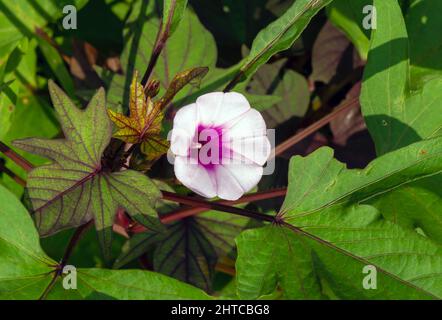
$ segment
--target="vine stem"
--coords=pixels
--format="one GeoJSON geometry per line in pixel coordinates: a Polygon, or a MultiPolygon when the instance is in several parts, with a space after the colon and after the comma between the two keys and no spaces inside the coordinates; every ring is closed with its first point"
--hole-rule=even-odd
{"type": "Polygon", "coordinates": [[[46,300],[47,296],[52,289],[55,285],[57,280],[61,275],[64,267],[67,263],[69,259],[72,254],[75,247],[81,238],[88,229],[92,224],[94,220],[90,220],[90,221],[78,227],[75,232],[72,236],[66,248],[63,256],[60,262],[57,266],[55,270],[52,278],[50,282],[42,294],[39,298],[39,300],[46,300]]]}
{"type": "Polygon", "coordinates": [[[272,222],[276,222],[276,217],[268,215],[245,209],[234,207],[217,202],[212,202],[192,197],[179,195],[171,192],[166,191],[162,191],[163,199],[176,202],[187,205],[195,207],[199,207],[209,209],[226,212],[259,220],[264,221],[272,222]]]}
{"type": "Polygon", "coordinates": [[[10,148],[2,142],[0,140],[0,152],[1,152],[6,156],[16,163],[18,165],[28,172],[33,169],[33,165],[25,159],[10,148]]]}
{"type": "Polygon", "coordinates": [[[304,139],[329,123],[345,111],[350,109],[359,105],[359,98],[357,97],[344,102],[330,113],[314,123],[299,133],[286,140],[277,146],[271,154],[270,159],[280,155],[286,151],[291,147],[304,139]]]}
{"type": "Polygon", "coordinates": [[[26,186],[26,181],[21,178],[21,177],[17,175],[6,167],[4,164],[0,162],[0,173],[3,172],[20,185],[24,187],[26,186]]]}
{"type": "MultiPolygon", "coordinates": [[[[268,191],[258,192],[244,196],[237,200],[233,201],[229,201],[223,200],[215,202],[210,202],[211,204],[215,203],[228,205],[232,205],[263,200],[285,196],[287,191],[288,190],[284,188],[268,191]]],[[[166,224],[191,216],[196,215],[200,213],[208,211],[209,209],[202,207],[193,207],[189,208],[178,210],[165,215],[161,219],[162,222],[166,224]]]]}
{"type": "Polygon", "coordinates": [[[158,34],[157,32],[157,37],[154,48],[153,48],[149,63],[147,68],[143,76],[141,84],[143,85],[144,89],[146,89],[154,68],[162,51],[163,50],[170,35],[170,31],[172,20],[176,6],[176,1],[172,1],[171,6],[170,12],[165,26],[163,30],[164,21],[162,20],[160,24],[158,34]]]}
{"type": "Polygon", "coordinates": [[[86,231],[92,226],[94,220],[90,220],[90,221],[78,227],[75,232],[72,236],[67,246],[62,259],[60,263],[61,268],[63,268],[67,263],[69,259],[73,252],[73,250],[86,231]]]}

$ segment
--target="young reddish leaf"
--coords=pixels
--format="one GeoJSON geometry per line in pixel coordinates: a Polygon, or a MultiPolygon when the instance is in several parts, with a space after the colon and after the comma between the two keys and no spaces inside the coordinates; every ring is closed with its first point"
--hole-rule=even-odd
{"type": "Polygon", "coordinates": [[[148,97],[155,98],[153,97],[157,96],[160,90],[160,84],[159,80],[150,80],[144,90],[145,91],[145,95],[148,97]]]}
{"type": "Polygon", "coordinates": [[[167,152],[170,146],[170,145],[169,141],[164,139],[159,135],[154,135],[149,137],[146,141],[142,143],[141,147],[141,151],[147,156],[147,161],[153,161],[157,159],[167,152]]]}
{"type": "Polygon", "coordinates": [[[146,98],[143,87],[138,81],[138,74],[135,72],[130,89],[130,101],[129,106],[130,112],[130,116],[126,116],[120,113],[115,112],[109,109],[108,113],[111,119],[119,129],[113,136],[127,143],[137,144],[141,144],[141,151],[147,155],[147,160],[151,161],[156,159],[167,152],[169,146],[168,142],[160,136],[161,128],[161,123],[164,117],[160,103],[153,103],[149,96],[146,98]]]}
{"type": "Polygon", "coordinates": [[[179,73],[174,77],[169,86],[166,92],[162,98],[158,102],[160,108],[166,107],[173,99],[177,93],[189,83],[197,87],[198,87],[203,77],[208,73],[209,69],[206,67],[197,67],[179,73]]]}
{"type": "Polygon", "coordinates": [[[152,181],[143,174],[130,170],[119,172],[113,172],[105,166],[101,157],[111,138],[111,123],[106,113],[104,89],[100,89],[90,102],[85,110],[78,109],[58,86],[50,81],[49,88],[52,100],[66,139],[51,140],[35,138],[15,141],[14,145],[22,149],[52,159],[52,163],[35,169],[30,172],[27,186],[34,211],[37,226],[42,236],[47,236],[67,228],[80,225],[94,218],[104,254],[108,257],[112,235],[112,225],[118,208],[123,208],[135,219],[150,229],[161,230],[163,226],[159,220],[156,211],[151,207],[160,196],[160,192],[152,181]]]}

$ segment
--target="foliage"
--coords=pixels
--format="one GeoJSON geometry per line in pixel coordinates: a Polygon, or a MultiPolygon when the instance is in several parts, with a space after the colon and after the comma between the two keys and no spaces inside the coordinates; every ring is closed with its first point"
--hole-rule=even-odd
{"type": "Polygon", "coordinates": [[[0,289],[1,299],[442,299],[442,148],[441,63],[440,2],[419,0],[271,0],[229,1],[172,0],[60,1],[0,1],[0,289]],[[276,169],[252,191],[237,201],[203,200],[178,183],[166,155],[170,146],[166,138],[178,110],[208,92],[233,90],[242,93],[264,117],[267,127],[276,129],[276,169]],[[78,9],[78,30],[63,30],[63,6],[72,3],[78,9]],[[63,271],[68,264],[76,267],[77,289],[65,290],[70,274],[63,271]],[[377,12],[373,31],[364,27],[369,4],[377,12]],[[93,30],[98,16],[109,31],[93,30]]]}

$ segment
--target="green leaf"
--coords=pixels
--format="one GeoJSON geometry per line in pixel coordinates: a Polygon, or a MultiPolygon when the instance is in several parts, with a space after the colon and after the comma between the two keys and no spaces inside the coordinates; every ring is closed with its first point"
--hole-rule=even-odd
{"type": "MultiPolygon", "coordinates": [[[[270,108],[266,108],[262,113],[268,127],[275,128],[279,125],[295,116],[300,117],[304,116],[308,108],[310,100],[310,93],[307,81],[302,75],[292,70],[284,69],[285,61],[280,61],[276,63],[263,65],[253,77],[248,86],[251,93],[255,94],[277,96],[281,97],[281,100],[274,104],[270,108]]],[[[256,107],[261,106],[257,100],[256,107]]]]}
{"type": "MultiPolygon", "coordinates": [[[[0,140],[10,146],[13,140],[37,135],[49,138],[53,137],[59,133],[59,127],[52,108],[44,99],[28,92],[23,92],[21,88],[15,106],[10,106],[12,110],[9,122],[10,127],[6,133],[0,136],[0,140]]],[[[35,165],[45,164],[47,160],[38,156],[19,150],[14,150],[35,165]]],[[[12,171],[24,179],[27,173],[18,165],[13,161],[6,157],[6,166],[12,171]]],[[[2,180],[7,188],[14,192],[17,196],[21,196],[23,192],[23,187],[11,181],[9,181],[7,177],[3,177],[2,180]]]]}
{"type": "Polygon", "coordinates": [[[238,249],[238,257],[236,263],[236,267],[237,275],[236,279],[238,296],[242,299],[256,299],[264,295],[272,293],[279,282],[283,290],[283,297],[289,299],[316,299],[321,298],[321,290],[315,273],[312,269],[312,253],[310,248],[303,242],[299,238],[296,234],[289,230],[273,226],[261,228],[244,231],[236,240],[238,249]]]}
{"type": "Polygon", "coordinates": [[[275,54],[291,47],[307,26],[311,19],[324,7],[333,0],[297,0],[282,16],[262,30],[258,34],[253,42],[250,53],[242,65],[240,70],[243,80],[252,75],[275,54]]]}
{"type": "Polygon", "coordinates": [[[442,74],[442,63],[440,57],[442,54],[442,37],[439,31],[442,27],[442,23],[439,17],[439,13],[442,9],[442,1],[432,1],[412,0],[405,17],[410,42],[412,45],[410,49],[411,77],[411,84],[413,88],[419,87],[427,81],[435,77],[440,77],[442,74]]]}
{"type": "MultiPolygon", "coordinates": [[[[192,225],[210,242],[219,258],[229,257],[233,259],[235,251],[235,243],[234,239],[245,229],[255,225],[247,218],[217,211],[208,211],[195,216],[192,225]]],[[[164,235],[149,231],[133,235],[125,244],[120,255],[113,266],[116,268],[120,268],[133,260],[154,249],[155,245],[164,240],[164,235]]],[[[163,190],[167,190],[164,185],[160,187],[163,190]]],[[[172,208],[168,205],[168,211],[170,212],[172,208]]],[[[178,229],[178,225],[172,228],[178,229]]],[[[164,203],[164,200],[157,203],[164,203]]],[[[160,212],[160,208],[156,209],[160,212]]]]}
{"type": "Polygon", "coordinates": [[[44,253],[39,244],[39,237],[36,231],[33,223],[27,211],[23,206],[18,199],[2,186],[0,186],[0,201],[2,205],[0,208],[0,299],[38,299],[42,293],[44,287],[49,284],[51,277],[51,272],[56,263],[44,253]]]}
{"type": "MultiPolygon", "coordinates": [[[[36,45],[35,41],[22,40],[18,46],[14,49],[8,60],[15,60],[14,64],[8,62],[3,75],[7,85],[0,94],[0,140],[10,146],[13,140],[26,137],[38,135],[50,138],[59,133],[59,128],[53,110],[43,97],[38,96],[29,90],[29,87],[36,87],[37,83],[36,68],[37,64],[36,45]]],[[[4,174],[0,180],[6,187],[20,197],[23,192],[23,187],[4,174]]],[[[24,179],[26,174],[22,168],[9,159],[0,155],[6,162],[6,167],[19,176],[24,179]]],[[[15,150],[32,163],[37,164],[42,164],[45,160],[39,157],[15,150]]]]}
{"type": "Polygon", "coordinates": [[[132,235],[126,242],[123,246],[120,254],[116,260],[113,267],[117,269],[122,267],[146,253],[155,248],[155,245],[163,240],[164,236],[163,234],[159,234],[151,231],[146,231],[148,232],[139,233],[132,235]]]}
{"type": "MultiPolygon", "coordinates": [[[[0,299],[37,299],[42,297],[43,293],[47,290],[56,270],[57,263],[48,257],[40,247],[38,234],[30,215],[20,202],[8,191],[0,185],[0,200],[3,204],[0,208],[0,299]]],[[[77,290],[65,290],[61,284],[67,274],[62,274],[57,280],[55,286],[48,290],[47,299],[134,299],[138,300],[149,299],[211,299],[203,291],[165,276],[156,273],[137,270],[128,270],[120,271],[101,269],[85,269],[77,268],[77,290]]]]}
{"type": "MultiPolygon", "coordinates": [[[[18,39],[18,35],[29,37],[33,37],[34,31],[36,28],[40,28],[44,26],[48,23],[54,21],[63,15],[63,7],[68,4],[73,5],[79,10],[86,4],[88,0],[77,0],[71,1],[65,0],[57,1],[35,0],[31,1],[25,0],[18,0],[16,1],[4,1],[0,2],[0,26],[6,29],[2,34],[15,35],[18,39]]],[[[9,36],[8,40],[13,36],[9,36]]]]}
{"type": "Polygon", "coordinates": [[[368,62],[365,70],[361,96],[362,110],[369,130],[374,140],[378,154],[383,154],[436,134],[442,127],[442,114],[437,105],[442,86],[442,78],[429,81],[420,91],[410,91],[409,79],[410,75],[408,50],[409,46],[406,28],[399,5],[396,1],[383,1],[379,3],[375,2],[378,14],[378,28],[373,33],[368,62]]]}
{"type": "MultiPolygon", "coordinates": [[[[442,124],[442,114],[439,102],[442,97],[442,78],[433,78],[417,89],[411,90],[412,85],[409,63],[409,42],[401,10],[396,1],[383,1],[376,3],[378,14],[378,29],[373,32],[368,64],[365,73],[361,96],[362,110],[369,130],[374,140],[378,154],[383,154],[417,141],[441,134],[442,124]]],[[[442,225],[441,204],[438,200],[440,196],[439,188],[433,189],[441,180],[440,176],[426,179],[400,188],[389,195],[388,200],[378,199],[372,202],[382,213],[386,217],[392,221],[413,229],[417,226],[425,231],[428,236],[437,241],[442,241],[442,235],[439,230],[442,225]]]]}
{"type": "Polygon", "coordinates": [[[235,238],[244,230],[253,226],[254,223],[248,218],[217,211],[208,211],[195,216],[199,229],[211,243],[214,247],[217,253],[220,258],[227,257],[234,257],[235,248],[235,238]]]}
{"type": "Polygon", "coordinates": [[[362,23],[367,14],[364,14],[363,8],[368,5],[372,5],[373,0],[334,0],[327,8],[328,17],[333,24],[344,32],[357,49],[362,59],[366,60],[368,54],[370,43],[370,31],[362,28],[362,23]]]}
{"type": "Polygon", "coordinates": [[[190,217],[175,223],[168,228],[168,235],[164,237],[154,253],[154,270],[191,284],[210,292],[211,290],[214,268],[217,261],[217,256],[214,248],[202,232],[199,227],[198,223],[195,219],[190,217]]]}
{"type": "Polygon", "coordinates": [[[163,15],[164,26],[170,21],[170,29],[169,34],[171,35],[174,33],[181,21],[185,12],[188,0],[164,0],[163,15]]]}
{"type": "MultiPolygon", "coordinates": [[[[219,72],[215,67],[217,57],[216,44],[211,34],[202,25],[195,14],[189,11],[184,15],[179,28],[168,40],[159,58],[153,73],[152,78],[160,81],[161,86],[160,95],[163,95],[175,76],[180,72],[198,67],[209,67],[208,81],[215,77],[209,84],[217,81],[220,77],[219,72]],[[217,74],[211,75],[212,71],[217,74]]],[[[112,110],[120,112],[128,106],[129,86],[134,70],[138,70],[142,73],[147,68],[156,38],[155,30],[159,29],[159,20],[150,14],[151,19],[145,19],[131,26],[131,37],[128,41],[122,53],[121,61],[125,75],[107,75],[103,72],[102,77],[110,79],[108,90],[108,104],[112,110]]],[[[188,85],[175,96],[175,100],[180,100],[192,94],[196,89],[188,85]]],[[[216,87],[221,86],[230,79],[226,79],[216,87]]],[[[148,13],[150,8],[144,8],[148,13]]],[[[205,82],[203,86],[209,85],[205,82]]],[[[201,86],[200,90],[205,89],[201,86]]],[[[221,73],[221,77],[225,74],[221,73]]]]}
{"type": "Polygon", "coordinates": [[[340,254],[344,254],[363,264],[370,264],[376,266],[379,273],[383,273],[409,288],[406,292],[402,290],[398,291],[398,295],[407,294],[411,297],[419,292],[428,297],[442,297],[440,271],[442,267],[442,252],[439,246],[430,240],[417,233],[384,220],[377,210],[364,204],[374,199],[384,197],[396,189],[440,173],[442,169],[441,148],[441,137],[414,144],[376,159],[365,170],[347,170],[343,164],[333,159],[333,151],[329,148],[322,148],[305,158],[297,157],[291,158],[288,193],[280,214],[289,224],[298,227],[316,241],[340,254]]]}
{"type": "Polygon", "coordinates": [[[385,218],[405,228],[413,230],[419,230],[431,239],[442,245],[442,191],[440,187],[442,183],[442,174],[417,181],[396,189],[382,197],[375,198],[367,202],[377,208],[385,218]]]}
{"type": "MultiPolygon", "coordinates": [[[[103,257],[100,244],[97,240],[96,232],[93,228],[89,228],[86,232],[82,234],[81,238],[75,247],[69,259],[69,264],[77,267],[78,268],[105,268],[108,262],[103,257]]],[[[43,249],[51,258],[57,261],[61,261],[66,249],[64,245],[60,244],[67,244],[70,240],[75,232],[75,229],[71,229],[67,230],[64,230],[49,237],[41,238],[40,242],[43,249]]],[[[112,257],[117,256],[126,240],[123,236],[116,234],[112,242],[112,257]]]]}
{"type": "Polygon", "coordinates": [[[48,158],[52,160],[51,164],[36,168],[29,173],[27,186],[32,203],[36,222],[41,235],[46,236],[66,228],[80,225],[90,220],[94,219],[105,257],[108,257],[112,236],[112,227],[115,214],[118,208],[123,208],[137,220],[154,230],[161,230],[162,226],[155,211],[152,207],[161,194],[152,181],[140,173],[130,170],[118,172],[111,172],[102,161],[102,154],[110,141],[112,130],[105,106],[104,90],[99,90],[84,111],[78,109],[58,86],[51,82],[49,88],[56,111],[66,139],[50,140],[35,138],[14,141],[14,145],[25,150],[48,158]]]}
{"type": "Polygon", "coordinates": [[[75,97],[75,89],[73,81],[71,76],[59,52],[50,44],[45,40],[39,37],[37,37],[39,47],[42,53],[49,65],[52,71],[60,82],[63,88],[71,97],[75,97]]]}
{"type": "Polygon", "coordinates": [[[201,290],[166,276],[153,272],[137,270],[118,270],[96,269],[77,269],[77,290],[66,290],[61,287],[61,278],[56,285],[47,296],[48,300],[73,299],[104,300],[207,300],[212,298],[201,290]]]}

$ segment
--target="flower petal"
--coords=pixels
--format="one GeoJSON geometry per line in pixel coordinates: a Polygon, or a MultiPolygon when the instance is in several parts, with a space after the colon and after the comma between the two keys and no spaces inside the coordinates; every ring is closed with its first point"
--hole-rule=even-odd
{"type": "Polygon", "coordinates": [[[247,164],[254,163],[263,166],[268,159],[271,152],[271,145],[269,139],[265,136],[258,136],[256,137],[236,138],[230,142],[228,147],[232,152],[231,157],[231,161],[235,163],[243,163],[247,164]]]}
{"type": "Polygon", "coordinates": [[[260,165],[264,165],[268,158],[271,152],[271,145],[269,140],[266,135],[266,124],[261,114],[256,109],[250,109],[237,121],[229,128],[225,132],[225,141],[227,141],[229,148],[237,155],[232,155],[236,162],[241,160],[241,155],[246,160],[252,161],[260,165]]]}
{"type": "Polygon", "coordinates": [[[206,125],[222,125],[228,122],[236,119],[249,110],[250,110],[250,105],[245,97],[241,94],[233,92],[226,93],[218,92],[206,94],[197,99],[196,103],[198,106],[198,110],[199,120],[206,125]]]}
{"type": "Polygon", "coordinates": [[[208,198],[212,198],[216,196],[215,179],[214,175],[213,175],[202,166],[188,162],[191,161],[186,157],[177,156],[175,159],[174,168],[175,174],[178,180],[185,186],[198,194],[208,198]]]}
{"type": "Polygon", "coordinates": [[[266,135],[266,124],[260,112],[254,109],[250,109],[240,117],[237,121],[231,122],[229,124],[228,130],[226,131],[229,138],[244,137],[253,137],[266,135]]]}
{"type": "Polygon", "coordinates": [[[227,168],[222,165],[218,165],[215,170],[216,174],[217,188],[217,194],[219,198],[227,200],[236,200],[240,198],[244,193],[244,191],[241,185],[237,180],[230,172],[227,168]]]}
{"type": "Polygon", "coordinates": [[[262,177],[263,169],[261,166],[254,164],[247,165],[241,164],[231,164],[229,165],[224,165],[216,167],[217,189],[218,197],[228,200],[236,200],[241,197],[244,193],[248,192],[256,186],[262,177]]]}
{"type": "Polygon", "coordinates": [[[171,138],[171,151],[176,155],[186,156],[191,145],[196,132],[197,124],[197,108],[196,104],[191,104],[181,108],[176,114],[174,120],[173,128],[171,138]]]}

